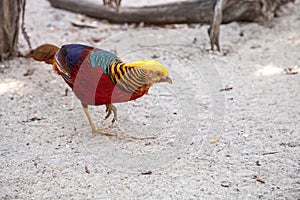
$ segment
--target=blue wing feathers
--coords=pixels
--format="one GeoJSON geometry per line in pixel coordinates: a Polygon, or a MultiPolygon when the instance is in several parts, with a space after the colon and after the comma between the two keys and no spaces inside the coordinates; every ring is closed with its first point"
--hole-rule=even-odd
{"type": "Polygon", "coordinates": [[[88,51],[93,49],[94,48],[89,46],[78,44],[68,44],[70,45],[66,45],[62,46],[61,50],[65,51],[65,61],[66,65],[72,68],[73,67],[77,67],[77,68],[82,64],[84,56],[83,53],[84,51],[88,51]]]}

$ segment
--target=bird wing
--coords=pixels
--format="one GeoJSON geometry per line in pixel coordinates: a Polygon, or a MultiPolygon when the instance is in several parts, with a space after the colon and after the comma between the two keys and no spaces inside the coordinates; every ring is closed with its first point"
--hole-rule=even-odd
{"type": "Polygon", "coordinates": [[[65,45],[56,53],[55,58],[56,64],[58,69],[62,76],[67,82],[71,83],[74,79],[82,64],[85,63],[85,66],[88,62],[89,67],[96,68],[94,67],[99,67],[102,69],[103,73],[109,75],[110,68],[112,63],[116,64],[122,62],[122,60],[111,52],[84,45],[78,44],[68,44],[70,45],[65,45]]]}
{"type": "Polygon", "coordinates": [[[70,45],[66,45],[62,46],[60,50],[56,53],[55,58],[55,62],[57,67],[59,71],[62,76],[67,82],[72,84],[76,76],[78,71],[85,60],[95,48],[93,47],[88,46],[79,44],[68,44],[70,45]]]}

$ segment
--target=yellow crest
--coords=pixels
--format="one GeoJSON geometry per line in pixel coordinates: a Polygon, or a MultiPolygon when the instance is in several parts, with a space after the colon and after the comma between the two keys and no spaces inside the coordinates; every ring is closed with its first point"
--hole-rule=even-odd
{"type": "Polygon", "coordinates": [[[164,76],[168,76],[168,72],[166,68],[160,63],[158,61],[152,60],[143,60],[141,61],[133,62],[125,64],[128,66],[137,67],[141,67],[147,70],[147,71],[151,71],[154,72],[158,71],[162,73],[163,73],[164,76]]]}

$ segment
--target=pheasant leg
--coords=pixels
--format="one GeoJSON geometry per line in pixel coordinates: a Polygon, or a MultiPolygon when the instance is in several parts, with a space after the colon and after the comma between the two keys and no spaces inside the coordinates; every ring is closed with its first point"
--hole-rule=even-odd
{"type": "Polygon", "coordinates": [[[112,136],[112,134],[102,132],[101,130],[96,128],[91,117],[88,109],[88,105],[82,103],[83,109],[88,120],[92,129],[93,137],[98,133],[99,134],[105,135],[108,136],[112,136]]]}

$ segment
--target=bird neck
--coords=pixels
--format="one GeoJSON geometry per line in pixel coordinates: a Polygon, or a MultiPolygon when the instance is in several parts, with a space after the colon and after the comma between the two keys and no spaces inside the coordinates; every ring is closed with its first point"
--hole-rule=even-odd
{"type": "Polygon", "coordinates": [[[147,94],[148,90],[152,84],[147,83],[147,79],[146,77],[147,75],[146,70],[141,67],[134,66],[130,66],[130,62],[129,64],[127,64],[121,61],[117,62],[112,62],[109,68],[109,74],[112,82],[117,85],[123,90],[130,93],[137,93],[142,92],[147,94]]]}

